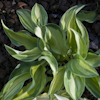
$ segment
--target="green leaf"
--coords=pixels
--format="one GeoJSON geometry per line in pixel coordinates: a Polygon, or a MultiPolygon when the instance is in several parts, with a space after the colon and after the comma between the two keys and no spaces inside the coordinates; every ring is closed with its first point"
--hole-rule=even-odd
{"type": "Polygon", "coordinates": [[[33,7],[31,13],[31,17],[33,22],[37,25],[41,27],[42,26],[46,25],[48,20],[48,16],[44,8],[43,9],[43,5],[42,7],[41,5],[36,3],[33,7]]]}
{"type": "Polygon", "coordinates": [[[86,87],[95,97],[100,98],[100,88],[98,80],[98,77],[95,77],[91,78],[86,78],[86,87]]]}
{"type": "Polygon", "coordinates": [[[85,21],[89,23],[93,23],[96,19],[98,14],[98,6],[97,4],[97,9],[93,11],[88,11],[82,10],[76,15],[79,20],[81,21],[85,21]],[[90,16],[91,16],[91,17],[90,18],[90,16]]]}
{"type": "Polygon", "coordinates": [[[77,5],[73,7],[72,7],[66,11],[60,20],[60,25],[61,27],[67,35],[67,42],[68,48],[72,50],[73,53],[76,52],[77,47],[76,44],[75,37],[73,33],[70,29],[71,28],[77,31],[79,30],[77,25],[76,22],[76,14],[86,5],[77,5]]]}
{"type": "Polygon", "coordinates": [[[77,54],[81,55],[83,58],[86,58],[88,49],[87,48],[85,43],[83,39],[79,33],[73,29],[71,29],[73,32],[74,33],[77,46],[77,54]]]}
{"type": "Polygon", "coordinates": [[[96,51],[95,54],[100,54],[100,49],[96,51]]]}
{"type": "Polygon", "coordinates": [[[47,25],[46,26],[46,30],[45,39],[46,43],[50,46],[50,50],[58,54],[66,55],[67,53],[66,40],[64,32],[62,31],[60,27],[54,24],[49,24],[47,25]]]}
{"type": "Polygon", "coordinates": [[[10,81],[13,77],[21,74],[30,72],[30,68],[35,65],[39,64],[39,61],[36,61],[32,62],[24,62],[22,63],[17,65],[10,75],[9,79],[10,81]]]}
{"type": "Polygon", "coordinates": [[[63,97],[64,97],[64,98],[60,100],[65,100],[63,99],[68,100],[66,99],[71,100],[72,100],[70,96],[66,91],[65,89],[63,90],[61,90],[55,94],[54,95],[53,98],[53,100],[58,100],[63,97]],[[56,94],[57,99],[54,98],[54,97],[56,94]]]}
{"type": "Polygon", "coordinates": [[[74,6],[67,10],[63,15],[60,20],[60,25],[62,29],[66,32],[67,30],[69,33],[70,29],[71,28],[76,27],[74,26],[75,24],[75,19],[76,15],[81,9],[85,7],[85,5],[77,5],[75,6],[74,6]]]}
{"type": "Polygon", "coordinates": [[[77,24],[81,34],[84,41],[86,44],[88,50],[89,47],[89,38],[88,33],[85,27],[81,22],[80,20],[76,18],[76,22],[77,24]]]}
{"type": "Polygon", "coordinates": [[[96,70],[94,69],[96,68],[94,68],[87,63],[80,55],[76,55],[75,58],[70,60],[67,65],[70,71],[76,75],[80,76],[81,77],[89,78],[93,77],[98,76],[98,74],[96,70]]]}
{"type": "Polygon", "coordinates": [[[48,51],[43,51],[45,52],[42,52],[43,57],[42,55],[39,59],[40,60],[45,59],[49,64],[51,68],[55,75],[58,69],[58,64],[54,56],[48,51]]]}
{"type": "Polygon", "coordinates": [[[49,100],[49,97],[47,93],[44,93],[40,95],[33,99],[34,100],[49,100]]]}
{"type": "Polygon", "coordinates": [[[16,50],[6,45],[5,46],[5,47],[9,54],[13,57],[19,60],[26,62],[30,62],[36,60],[40,55],[41,57],[41,53],[38,48],[38,47],[33,48],[35,49],[30,50],[22,51],[24,52],[16,50]]]}
{"type": "Polygon", "coordinates": [[[31,15],[31,11],[30,11],[26,9],[19,9],[21,10],[17,10],[17,14],[23,26],[29,31],[33,33],[34,33],[34,28],[35,30],[36,26],[34,22],[32,22],[31,15]]]}
{"type": "Polygon", "coordinates": [[[81,96],[84,90],[85,86],[85,78],[77,76],[68,70],[66,70],[64,76],[64,82],[65,88],[66,90],[69,94],[74,100],[78,100],[81,96]]]}
{"type": "Polygon", "coordinates": [[[4,88],[3,93],[2,99],[0,100],[11,100],[20,90],[24,84],[25,81],[30,78],[30,74],[28,73],[23,73],[25,74],[21,74],[17,76],[16,76],[9,81],[4,88]]]}
{"type": "MultiPolygon", "coordinates": [[[[33,88],[32,87],[31,88],[29,87],[29,89],[27,91],[23,91],[23,93],[21,94],[18,97],[14,98],[14,100],[30,100],[29,98],[34,98],[42,92],[44,88],[46,83],[46,75],[45,75],[45,71],[47,70],[45,68],[44,66],[40,66],[39,64],[38,66],[33,66],[33,67],[32,66],[30,71],[31,71],[31,76],[34,77],[35,82],[36,83],[35,86],[33,88]]],[[[32,99],[31,100],[32,100],[32,99]]]]}
{"type": "Polygon", "coordinates": [[[26,47],[26,49],[32,49],[37,46],[37,39],[36,38],[31,36],[30,33],[24,30],[18,32],[14,32],[14,31],[10,29],[6,26],[5,25],[2,20],[1,20],[3,28],[6,34],[14,45],[18,46],[22,46],[22,45],[26,47]]]}
{"type": "Polygon", "coordinates": [[[44,51],[45,44],[43,40],[39,38],[37,40],[37,45],[39,49],[41,52],[44,51]]]}
{"type": "Polygon", "coordinates": [[[100,55],[94,54],[96,53],[90,53],[90,51],[87,55],[86,62],[93,67],[97,67],[100,66],[100,55]]]}
{"type": "Polygon", "coordinates": [[[64,85],[63,78],[65,70],[65,67],[60,67],[59,66],[58,71],[54,77],[51,83],[48,94],[50,95],[55,93],[61,89],[61,87],[62,89],[64,85]]]}
{"type": "Polygon", "coordinates": [[[57,100],[70,100],[65,97],[59,96],[61,95],[53,94],[56,96],[57,100]]]}

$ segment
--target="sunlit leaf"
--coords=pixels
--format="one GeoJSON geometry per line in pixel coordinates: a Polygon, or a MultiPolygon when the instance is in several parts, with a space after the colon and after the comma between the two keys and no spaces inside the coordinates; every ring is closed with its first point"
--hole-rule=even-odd
{"type": "Polygon", "coordinates": [[[19,9],[18,11],[17,9],[17,14],[23,26],[29,31],[33,33],[34,33],[34,29],[36,28],[36,24],[35,26],[34,22],[32,22],[31,15],[31,11],[30,11],[26,9],[19,9]]]}
{"type": "Polygon", "coordinates": [[[58,68],[58,64],[54,56],[48,51],[46,51],[42,52],[43,57],[42,55],[39,59],[40,60],[45,59],[49,64],[51,68],[55,75],[56,71],[57,73],[58,68]]]}
{"type": "Polygon", "coordinates": [[[73,33],[70,29],[71,28],[77,31],[78,31],[78,27],[76,23],[76,14],[84,7],[86,6],[84,5],[77,5],[73,7],[72,7],[66,11],[63,15],[60,20],[60,25],[61,27],[67,35],[67,44],[69,48],[70,49],[71,49],[73,53],[75,52],[77,48],[76,45],[75,37],[73,33]]]}
{"type": "Polygon", "coordinates": [[[90,51],[87,55],[86,62],[93,67],[97,67],[100,66],[100,55],[94,54],[96,53],[90,53],[90,51]]]}
{"type": "Polygon", "coordinates": [[[41,54],[41,53],[38,48],[39,47],[35,47],[35,48],[31,50],[21,51],[16,50],[6,45],[5,46],[5,47],[9,54],[13,57],[17,59],[22,61],[29,62],[36,60],[41,54]]]}
{"type": "Polygon", "coordinates": [[[83,58],[86,58],[88,49],[87,48],[85,43],[83,39],[79,33],[73,29],[71,29],[73,32],[74,33],[77,46],[77,54],[81,55],[83,58]]]}
{"type": "Polygon", "coordinates": [[[54,77],[51,83],[48,94],[53,94],[60,90],[62,87],[63,89],[64,84],[63,80],[65,69],[65,67],[60,67],[59,66],[58,71],[54,77]],[[59,84],[58,85],[58,83],[59,83],[59,84]]]}
{"type": "Polygon", "coordinates": [[[34,100],[49,100],[49,97],[47,93],[44,93],[40,95],[33,99],[34,100]]]}
{"type": "Polygon", "coordinates": [[[86,87],[95,97],[100,98],[100,88],[98,80],[98,77],[95,77],[91,78],[86,78],[86,87]]]}
{"type": "Polygon", "coordinates": [[[2,20],[1,20],[3,27],[4,30],[6,34],[14,45],[19,46],[23,45],[24,47],[25,45],[26,49],[32,49],[37,46],[37,39],[36,38],[31,36],[29,33],[30,32],[25,31],[25,30],[17,32],[14,32],[14,31],[10,29],[6,26],[5,25],[2,20]]]}
{"type": "Polygon", "coordinates": [[[85,27],[80,21],[80,20],[76,18],[76,22],[80,31],[80,33],[85,43],[86,43],[87,49],[89,48],[89,38],[88,33],[85,27]]]}
{"type": "Polygon", "coordinates": [[[75,16],[81,9],[85,7],[85,5],[78,5],[74,6],[67,10],[63,15],[60,20],[60,25],[62,29],[66,32],[70,31],[70,27],[71,28],[75,27],[75,16]]]}
{"type": "Polygon", "coordinates": [[[25,73],[20,75],[19,75],[13,78],[8,82],[4,88],[3,93],[2,99],[0,100],[7,100],[7,99],[11,100],[14,96],[15,95],[18,93],[24,84],[25,81],[30,78],[30,74],[29,73],[25,73]]]}
{"type": "Polygon", "coordinates": [[[84,90],[85,86],[85,78],[77,76],[68,70],[66,70],[64,76],[64,85],[66,90],[69,94],[74,100],[78,100],[81,96],[84,90]]]}
{"type": "MultiPolygon", "coordinates": [[[[46,70],[44,66],[43,66],[37,65],[39,66],[35,66],[31,67],[31,76],[33,77],[34,77],[35,83],[36,83],[34,87],[32,88],[28,87],[30,88],[26,91],[22,91],[24,92],[15,98],[13,99],[16,100],[32,100],[32,98],[34,98],[42,92],[45,86],[46,82],[46,77],[45,72],[46,70]],[[32,76],[32,75],[33,75],[33,76],[32,76]]],[[[30,86],[31,86],[31,85],[30,84],[30,86]]]]}
{"type": "Polygon", "coordinates": [[[43,5],[42,7],[41,5],[36,3],[33,7],[31,13],[31,17],[33,22],[37,25],[41,27],[42,26],[43,26],[47,24],[48,17],[46,12],[44,8],[43,9],[43,5]]]}
{"type": "Polygon", "coordinates": [[[94,69],[96,68],[94,68],[87,63],[80,55],[76,55],[75,58],[70,60],[67,65],[70,71],[75,74],[82,77],[89,78],[93,77],[98,76],[98,74],[96,70],[94,69]]]}
{"type": "Polygon", "coordinates": [[[30,72],[30,68],[35,65],[39,64],[39,62],[35,61],[33,62],[24,62],[17,65],[10,75],[9,80],[18,75],[25,73],[29,73],[30,72]]]}
{"type": "Polygon", "coordinates": [[[65,97],[60,96],[56,94],[53,94],[56,96],[57,100],[70,100],[65,97]]]}

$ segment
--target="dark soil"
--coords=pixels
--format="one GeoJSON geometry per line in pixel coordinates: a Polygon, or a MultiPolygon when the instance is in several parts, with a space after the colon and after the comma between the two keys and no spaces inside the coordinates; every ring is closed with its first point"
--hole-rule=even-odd
{"type": "MultiPolygon", "coordinates": [[[[16,13],[16,10],[19,9],[27,9],[31,10],[31,9],[34,5],[36,2],[42,5],[46,10],[48,14],[49,20],[48,22],[50,23],[54,23],[59,24],[59,21],[61,17],[67,9],[75,5],[82,4],[86,4],[90,3],[91,5],[91,6],[84,8],[87,10],[91,10],[95,9],[95,2],[97,2],[99,3],[98,16],[96,20],[93,24],[90,24],[85,22],[84,24],[86,27],[88,31],[90,39],[90,48],[95,51],[99,49],[100,49],[100,0],[0,0],[0,19],[3,19],[5,23],[8,27],[13,29],[14,31],[18,31],[24,29],[20,22],[16,13]]],[[[1,25],[1,22],[0,25],[0,91],[7,82],[10,74],[15,67],[19,62],[19,61],[11,57],[7,52],[4,47],[4,44],[6,44],[10,46],[18,49],[23,50],[23,47],[18,48],[13,45],[5,34],[1,25]]],[[[90,92],[89,93],[86,89],[82,97],[85,97],[91,100],[98,100],[93,96],[92,96],[90,92]]],[[[98,66],[97,70],[99,73],[100,75],[100,69],[98,66]]]]}

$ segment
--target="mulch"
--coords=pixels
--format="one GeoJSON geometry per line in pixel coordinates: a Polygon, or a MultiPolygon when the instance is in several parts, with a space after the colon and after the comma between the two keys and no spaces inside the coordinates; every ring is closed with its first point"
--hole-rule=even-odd
{"type": "MultiPolygon", "coordinates": [[[[21,24],[16,13],[16,10],[19,9],[27,9],[31,10],[34,5],[36,2],[40,4],[44,7],[48,14],[48,22],[50,23],[54,23],[59,24],[59,20],[66,10],[75,5],[82,4],[86,4],[90,3],[91,5],[91,6],[84,8],[87,10],[94,10],[96,6],[95,2],[98,2],[100,4],[100,0],[0,0],[0,19],[3,19],[6,25],[10,28],[17,32],[17,31],[21,30],[25,29],[24,28],[21,24]]],[[[4,44],[6,44],[17,49],[22,50],[23,50],[23,47],[18,47],[20,48],[15,47],[10,41],[4,32],[2,26],[0,22],[0,91],[7,82],[10,74],[15,67],[19,62],[19,61],[11,57],[5,49],[4,46],[4,44]]],[[[100,6],[99,7],[98,12],[98,16],[95,22],[91,24],[84,22],[84,24],[86,27],[88,31],[90,40],[90,49],[97,51],[99,48],[100,50],[100,6]]],[[[86,89],[82,97],[85,97],[91,100],[98,100],[93,96],[92,96],[90,92],[86,89]]],[[[100,68],[97,68],[97,70],[99,73],[100,75],[100,68]]]]}

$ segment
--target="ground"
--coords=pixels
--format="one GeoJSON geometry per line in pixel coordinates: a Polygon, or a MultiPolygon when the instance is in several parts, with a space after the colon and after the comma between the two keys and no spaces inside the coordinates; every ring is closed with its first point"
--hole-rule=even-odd
{"type": "MultiPolygon", "coordinates": [[[[19,9],[27,9],[31,10],[31,9],[34,5],[36,2],[40,4],[44,7],[48,14],[48,22],[50,23],[54,23],[59,24],[59,21],[61,17],[67,9],[75,5],[82,4],[86,4],[91,3],[91,6],[84,8],[87,10],[94,10],[95,8],[95,3],[98,2],[100,6],[100,1],[100,0],[0,0],[0,19],[3,19],[6,25],[10,28],[17,32],[18,31],[24,29],[20,22],[16,13],[16,10],[19,9]]],[[[4,44],[6,44],[17,49],[22,50],[23,50],[23,47],[18,48],[13,45],[8,38],[4,32],[2,26],[0,22],[0,91],[4,85],[5,85],[8,80],[10,74],[15,67],[19,62],[19,61],[11,57],[7,52],[4,47],[4,44]]],[[[87,29],[89,34],[90,44],[90,48],[95,51],[99,49],[100,49],[100,16],[100,7],[99,7],[98,11],[98,15],[96,21],[92,24],[91,24],[84,22],[84,26],[85,25],[87,29]]],[[[86,89],[82,97],[86,97],[90,99],[91,100],[98,100],[89,93],[86,89]]],[[[97,70],[99,73],[100,76],[100,67],[98,67],[97,70]]]]}

